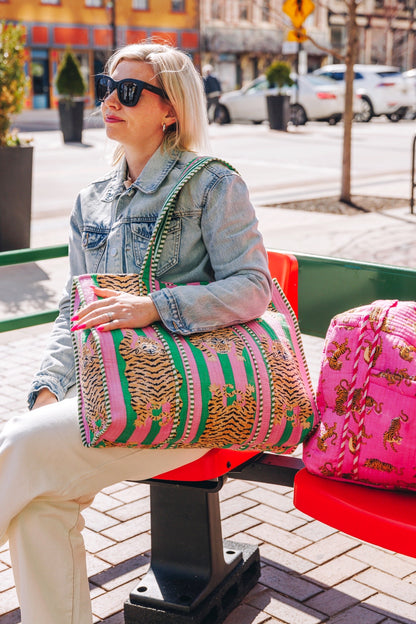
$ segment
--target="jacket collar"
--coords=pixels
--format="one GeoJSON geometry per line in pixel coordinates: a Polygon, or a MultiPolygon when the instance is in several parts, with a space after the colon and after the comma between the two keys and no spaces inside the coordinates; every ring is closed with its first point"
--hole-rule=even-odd
{"type": "MultiPolygon", "coordinates": [[[[167,152],[160,147],[156,150],[147,163],[139,176],[130,188],[134,187],[146,194],[154,193],[161,185],[167,176],[174,167],[179,159],[181,154],[180,150],[175,150],[172,152],[167,152]]],[[[127,172],[127,165],[125,157],[124,157],[119,168],[114,173],[113,178],[108,185],[101,198],[101,201],[110,202],[120,195],[126,190],[124,184],[127,172]]]]}

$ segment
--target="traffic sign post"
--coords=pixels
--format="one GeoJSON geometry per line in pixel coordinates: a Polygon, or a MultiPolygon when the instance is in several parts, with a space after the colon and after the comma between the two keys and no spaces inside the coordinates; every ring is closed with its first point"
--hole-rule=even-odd
{"type": "Polygon", "coordinates": [[[312,0],[285,0],[285,1],[282,7],[283,12],[287,14],[290,18],[295,29],[290,31],[288,40],[301,42],[307,39],[305,30],[302,26],[306,18],[313,12],[315,5],[312,0]]]}

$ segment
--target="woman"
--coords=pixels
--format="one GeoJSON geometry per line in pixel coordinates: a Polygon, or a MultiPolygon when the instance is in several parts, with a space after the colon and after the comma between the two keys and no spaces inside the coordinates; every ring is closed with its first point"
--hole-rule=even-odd
{"type": "Polygon", "coordinates": [[[182,286],[139,297],[97,289],[102,299],[86,307],[72,323],[69,312],[72,275],[87,273],[137,273],[158,214],[166,198],[195,152],[205,147],[207,124],[202,81],[188,57],[170,46],[139,44],[125,47],[114,54],[108,64],[108,74],[97,77],[97,96],[102,102],[102,113],[108,137],[118,142],[117,166],[111,173],[81,191],[72,214],[69,251],[70,275],[41,368],[34,380],[29,397],[30,414],[11,418],[0,436],[0,539],[9,539],[11,556],[24,624],[91,624],[92,619],[80,511],[92,502],[94,495],[108,485],[126,479],[143,480],[202,457],[204,449],[143,450],[128,448],[83,448],[79,431],[76,400],[70,397],[75,383],[71,330],[96,326],[101,332],[117,328],[140,327],[159,321],[175,332],[187,334],[247,320],[262,314],[270,300],[270,280],[266,256],[244,182],[224,165],[214,162],[196,175],[182,190],[158,267],[157,277],[173,283],[212,282],[207,286],[182,286]]]}

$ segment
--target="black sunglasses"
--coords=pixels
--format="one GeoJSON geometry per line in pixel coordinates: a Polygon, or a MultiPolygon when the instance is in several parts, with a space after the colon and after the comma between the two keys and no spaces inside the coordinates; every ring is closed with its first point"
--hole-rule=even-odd
{"type": "Polygon", "coordinates": [[[148,83],[140,80],[132,79],[125,79],[118,81],[113,80],[110,76],[103,74],[99,74],[95,76],[95,81],[96,97],[98,101],[103,102],[110,93],[117,89],[118,98],[121,104],[125,106],[132,107],[136,106],[144,89],[152,92],[164,98],[165,94],[163,90],[148,83]]]}

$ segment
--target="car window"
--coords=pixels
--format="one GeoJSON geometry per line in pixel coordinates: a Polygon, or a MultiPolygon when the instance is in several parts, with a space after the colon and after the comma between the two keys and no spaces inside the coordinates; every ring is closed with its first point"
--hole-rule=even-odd
{"type": "Polygon", "coordinates": [[[355,80],[359,80],[364,79],[363,73],[362,75],[360,72],[355,71],[354,74],[354,78],[355,80]]]}
{"type": "Polygon", "coordinates": [[[248,87],[246,91],[244,92],[248,94],[266,90],[270,88],[267,80],[264,80],[257,82],[248,87]]]}
{"type": "Polygon", "coordinates": [[[381,71],[377,72],[377,75],[384,78],[385,77],[397,77],[401,76],[401,73],[397,71],[393,71],[389,70],[391,71],[381,71]]]}
{"type": "Polygon", "coordinates": [[[327,72],[320,74],[322,75],[333,80],[340,81],[344,80],[344,71],[329,71],[331,72],[327,72]]]}
{"type": "Polygon", "coordinates": [[[321,74],[318,76],[310,74],[304,77],[307,80],[312,84],[317,86],[322,85],[332,85],[334,84],[334,80],[331,74],[331,76],[325,74],[321,74]]]}

